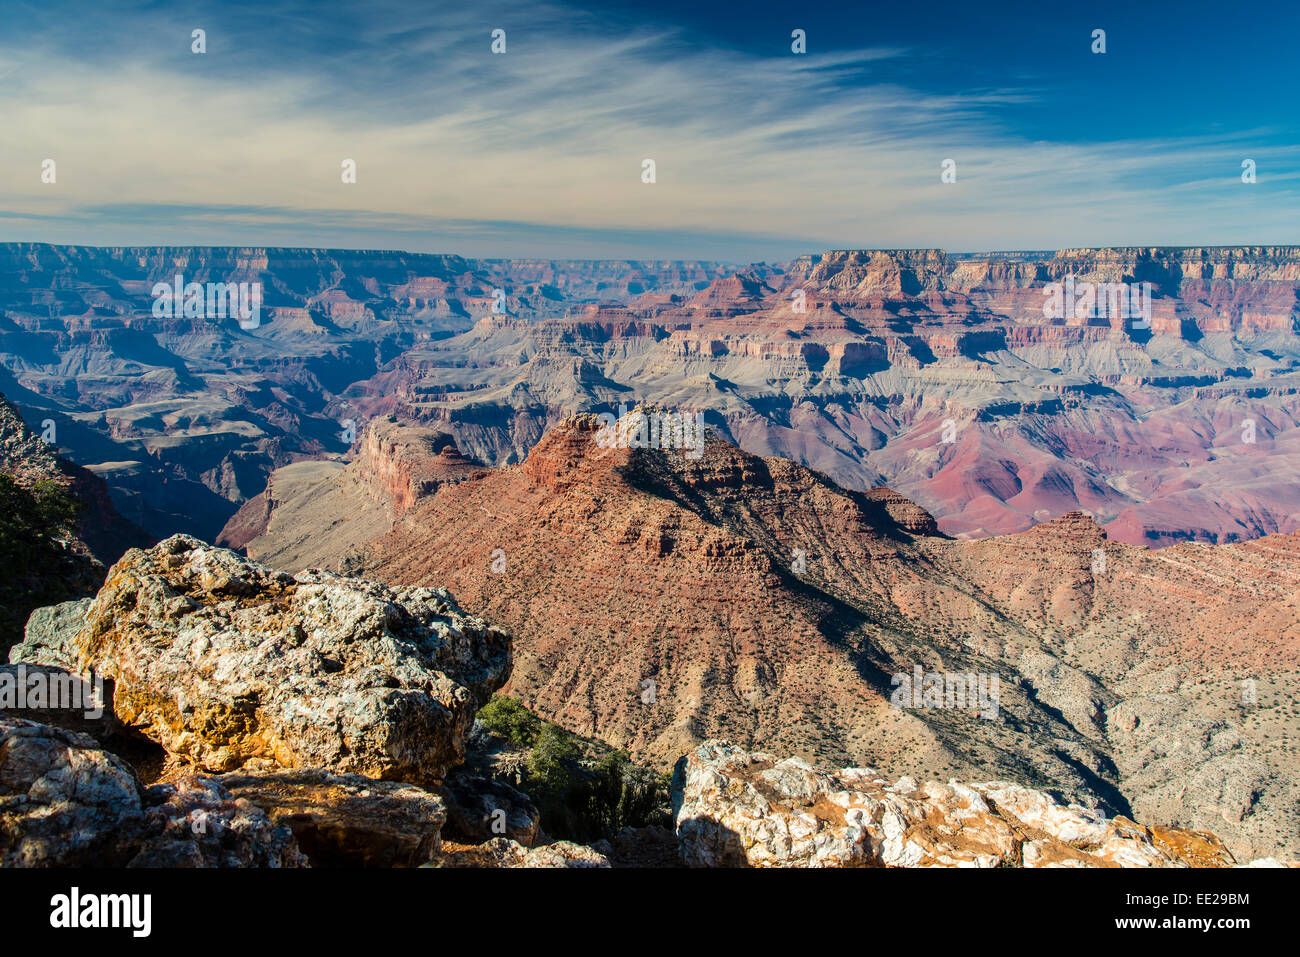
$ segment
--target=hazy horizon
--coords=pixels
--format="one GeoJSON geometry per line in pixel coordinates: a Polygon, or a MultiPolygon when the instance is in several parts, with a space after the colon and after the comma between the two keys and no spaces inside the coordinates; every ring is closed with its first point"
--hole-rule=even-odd
{"type": "Polygon", "coordinates": [[[1080,11],[1011,4],[992,11],[944,2],[913,10],[884,5],[754,3],[740,19],[713,5],[550,2],[519,11],[497,2],[474,8],[381,1],[362,8],[327,0],[304,12],[291,2],[200,3],[181,13],[141,0],[103,5],[79,0],[19,1],[0,30],[0,93],[7,99],[7,148],[0,152],[0,214],[7,238],[95,247],[173,245],[442,250],[477,258],[787,260],[816,249],[931,248],[965,251],[1117,246],[1274,245],[1294,244],[1300,211],[1300,133],[1295,73],[1283,67],[1300,11],[1226,18],[1206,3],[1168,13],[1105,3],[1080,11]],[[343,161],[356,163],[356,182],[343,183],[343,161]],[[641,181],[646,159],[655,161],[655,183],[641,181]],[[956,181],[940,181],[946,159],[956,181]]]}

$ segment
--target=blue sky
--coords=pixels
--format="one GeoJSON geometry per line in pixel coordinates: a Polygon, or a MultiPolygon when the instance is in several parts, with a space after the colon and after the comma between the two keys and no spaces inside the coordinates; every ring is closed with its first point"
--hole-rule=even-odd
{"type": "Polygon", "coordinates": [[[1198,3],[1099,4],[797,3],[364,3],[123,3],[8,0],[0,32],[0,239],[108,245],[207,244],[392,248],[489,256],[781,259],[826,248],[939,246],[954,251],[1096,245],[1294,243],[1300,240],[1300,77],[1295,58],[1300,7],[1240,8],[1198,3]],[[506,30],[506,54],[492,55],[490,33],[506,30]],[[356,160],[357,183],[341,183],[342,160],[356,160]],[[207,33],[207,53],[191,53],[191,30],[207,33]],[[806,31],[807,54],[791,53],[793,29],[806,31]],[[1093,29],[1106,30],[1106,54],[1091,53],[1093,29]],[[939,180],[944,159],[956,161],[956,183],[939,180]],[[1242,160],[1256,162],[1257,182],[1241,182],[1242,160]],[[56,160],[56,183],[40,182],[45,159],[56,160]],[[656,161],[656,183],[640,181],[646,158],[656,161]]]}

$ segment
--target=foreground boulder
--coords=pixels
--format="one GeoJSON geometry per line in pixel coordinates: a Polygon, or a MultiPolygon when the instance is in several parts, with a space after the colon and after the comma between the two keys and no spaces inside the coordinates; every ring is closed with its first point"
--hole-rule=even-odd
{"type": "Polygon", "coordinates": [[[681,858],[690,866],[821,867],[888,866],[995,867],[1231,867],[1235,861],[1213,834],[1172,828],[1145,827],[1121,817],[1110,819],[1093,810],[1056,804],[1046,793],[1008,783],[918,785],[906,776],[892,785],[870,768],[850,768],[826,773],[794,758],[779,761],[773,755],[747,752],[722,741],[709,741],[690,752],[678,763],[673,798],[681,858]]]}
{"type": "Polygon", "coordinates": [[[114,734],[115,723],[102,698],[102,688],[61,667],[21,662],[17,664],[0,664],[0,711],[11,717],[19,717],[87,734],[100,741],[114,734]]]}
{"type": "Polygon", "coordinates": [[[440,849],[440,833],[447,816],[443,800],[413,785],[376,781],[356,775],[339,775],[315,769],[221,776],[219,783],[237,800],[245,800],[262,809],[274,823],[289,828],[313,867],[369,867],[418,866],[435,859],[440,849]]]}
{"type": "Polygon", "coordinates": [[[12,663],[39,661],[43,664],[68,669],[73,668],[73,662],[66,656],[72,648],[71,640],[85,625],[87,613],[92,603],[92,599],[86,598],[38,608],[32,611],[25,626],[23,641],[10,648],[9,659],[12,663]]]}
{"type": "Polygon", "coordinates": [[[464,757],[465,738],[477,710],[507,678],[511,664],[509,635],[465,614],[443,589],[393,588],[313,570],[290,576],[186,536],[175,536],[148,550],[130,550],[110,571],[104,586],[74,628],[80,609],[69,609],[23,649],[36,661],[103,675],[113,681],[113,710],[120,721],[160,743],[166,751],[210,772],[316,768],[434,786],[464,757]]]}
{"type": "Polygon", "coordinates": [[[455,841],[478,844],[502,836],[529,848],[536,843],[540,832],[540,812],[529,797],[507,784],[460,768],[448,776],[442,792],[448,803],[448,816],[445,835],[455,841]]]}
{"type": "Polygon", "coordinates": [[[85,735],[0,714],[0,867],[299,867],[307,864],[288,828],[276,826],[257,806],[235,799],[217,783],[199,778],[142,788],[130,767],[85,735]]]}

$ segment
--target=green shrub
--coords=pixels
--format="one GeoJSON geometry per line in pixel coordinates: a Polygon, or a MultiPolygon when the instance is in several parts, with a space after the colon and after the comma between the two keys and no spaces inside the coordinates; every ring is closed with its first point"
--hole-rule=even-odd
{"type": "Polygon", "coordinates": [[[0,556],[9,561],[22,563],[16,567],[39,565],[48,559],[47,553],[63,554],[56,541],[70,536],[75,525],[79,504],[70,492],[60,484],[50,480],[41,480],[28,487],[21,486],[10,474],[0,472],[0,556]]]}
{"type": "Polygon", "coordinates": [[[543,830],[552,837],[584,842],[613,837],[622,827],[639,827],[651,824],[668,825],[668,775],[659,775],[632,762],[627,754],[581,738],[533,714],[517,700],[497,695],[478,713],[478,720],[488,731],[527,751],[525,761],[526,774],[521,786],[538,807],[543,830]]]}
{"type": "Polygon", "coordinates": [[[68,489],[53,480],[41,480],[25,487],[7,473],[0,472],[0,567],[6,570],[0,578],[0,660],[7,660],[7,647],[20,640],[28,616],[33,609],[79,596],[78,573],[85,560],[71,554],[66,545],[74,529],[80,504],[68,489]]]}
{"type": "Polygon", "coordinates": [[[530,748],[534,745],[542,729],[543,722],[515,699],[499,695],[494,697],[478,712],[477,719],[489,731],[508,740],[516,746],[530,748]]]}
{"type": "Polygon", "coordinates": [[[582,814],[577,825],[587,839],[612,836],[622,828],[664,823],[662,809],[667,799],[666,780],[632,763],[628,755],[620,751],[610,751],[597,763],[592,779],[585,784],[582,814]]]}
{"type": "Polygon", "coordinates": [[[528,773],[530,781],[536,781],[546,792],[557,795],[565,793],[573,777],[569,765],[581,758],[581,750],[575,738],[556,725],[546,722],[538,734],[527,760],[528,773]]]}

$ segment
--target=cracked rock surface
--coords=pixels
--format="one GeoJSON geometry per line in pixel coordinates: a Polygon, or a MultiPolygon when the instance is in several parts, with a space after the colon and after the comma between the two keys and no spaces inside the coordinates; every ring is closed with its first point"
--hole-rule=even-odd
{"type": "Polygon", "coordinates": [[[1141,825],[1122,817],[1108,818],[1096,810],[1058,803],[1045,792],[1003,782],[972,784],[917,783],[906,776],[891,784],[870,767],[822,771],[797,758],[779,760],[771,754],[751,753],[721,741],[709,741],[687,754],[678,765],[673,798],[680,853],[690,866],[811,867],[893,866],[987,867],[1227,867],[1235,861],[1215,836],[1204,832],[1141,825]]]}
{"type": "Polygon", "coordinates": [[[32,644],[33,656],[86,674],[92,669],[114,682],[113,708],[119,721],[157,741],[169,752],[208,772],[317,768],[435,786],[464,757],[465,739],[476,711],[510,674],[510,636],[463,612],[444,590],[426,587],[394,588],[314,570],[288,575],[186,536],[175,536],[148,550],[131,550],[112,569],[79,628],[60,631],[61,641],[32,644]]]}

